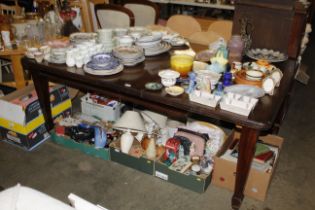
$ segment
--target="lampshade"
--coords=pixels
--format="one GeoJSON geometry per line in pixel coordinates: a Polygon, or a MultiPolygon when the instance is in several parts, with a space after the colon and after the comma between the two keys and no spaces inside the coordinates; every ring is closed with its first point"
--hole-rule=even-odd
{"type": "Polygon", "coordinates": [[[126,111],[121,117],[121,118],[117,120],[117,121],[113,126],[114,129],[126,131],[129,130],[133,132],[143,132],[147,131],[145,129],[144,122],[141,116],[138,112],[132,111],[126,111]]]}

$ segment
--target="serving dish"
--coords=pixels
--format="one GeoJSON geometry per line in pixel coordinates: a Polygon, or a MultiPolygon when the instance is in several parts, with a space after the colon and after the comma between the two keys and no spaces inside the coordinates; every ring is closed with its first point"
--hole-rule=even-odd
{"type": "Polygon", "coordinates": [[[251,49],[246,52],[246,55],[251,58],[256,60],[260,60],[262,59],[267,61],[271,63],[277,62],[281,62],[287,60],[288,58],[289,57],[285,54],[279,51],[274,50],[270,49],[266,49],[256,48],[255,49],[251,49]]]}

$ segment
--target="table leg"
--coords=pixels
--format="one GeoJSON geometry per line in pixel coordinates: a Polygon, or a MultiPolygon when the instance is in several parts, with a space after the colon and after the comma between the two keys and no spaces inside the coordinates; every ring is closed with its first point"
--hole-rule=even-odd
{"type": "Polygon", "coordinates": [[[47,78],[43,77],[42,77],[38,74],[32,74],[32,76],[34,84],[38,97],[40,104],[45,120],[45,124],[47,131],[50,131],[54,126],[52,117],[51,112],[50,102],[49,85],[47,78]]]}
{"type": "Polygon", "coordinates": [[[251,128],[246,127],[242,127],[242,128],[239,145],[239,151],[237,165],[236,177],[235,184],[234,194],[232,198],[232,208],[235,209],[239,209],[241,205],[242,201],[244,197],[244,190],[247,179],[249,173],[252,160],[255,152],[256,144],[257,139],[259,135],[259,131],[251,128]]]}
{"type": "Polygon", "coordinates": [[[24,76],[24,71],[21,62],[22,55],[12,55],[11,57],[12,63],[12,67],[14,78],[16,84],[16,88],[19,89],[24,88],[26,84],[24,76]]]}

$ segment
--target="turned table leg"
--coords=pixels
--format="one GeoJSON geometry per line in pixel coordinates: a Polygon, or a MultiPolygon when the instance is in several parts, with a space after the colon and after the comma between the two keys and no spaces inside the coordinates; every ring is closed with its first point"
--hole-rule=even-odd
{"type": "Polygon", "coordinates": [[[50,131],[54,126],[51,112],[50,101],[49,84],[47,78],[43,77],[38,74],[34,73],[36,74],[32,74],[32,76],[34,84],[38,97],[40,104],[45,120],[45,124],[47,131],[50,131]]]}
{"type": "Polygon", "coordinates": [[[232,199],[232,208],[235,209],[239,209],[241,205],[242,201],[244,197],[244,190],[247,179],[250,169],[251,164],[255,151],[256,143],[259,133],[259,131],[251,128],[246,127],[242,127],[242,128],[239,145],[239,150],[236,175],[235,186],[234,193],[232,199]]]}

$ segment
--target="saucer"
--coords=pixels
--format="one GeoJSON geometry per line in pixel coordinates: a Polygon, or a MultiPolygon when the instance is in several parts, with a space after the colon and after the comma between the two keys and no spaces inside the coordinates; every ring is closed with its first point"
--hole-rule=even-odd
{"type": "Polygon", "coordinates": [[[145,86],[146,89],[154,91],[161,90],[163,86],[162,85],[162,84],[155,82],[148,82],[150,83],[146,83],[145,86]]]}

